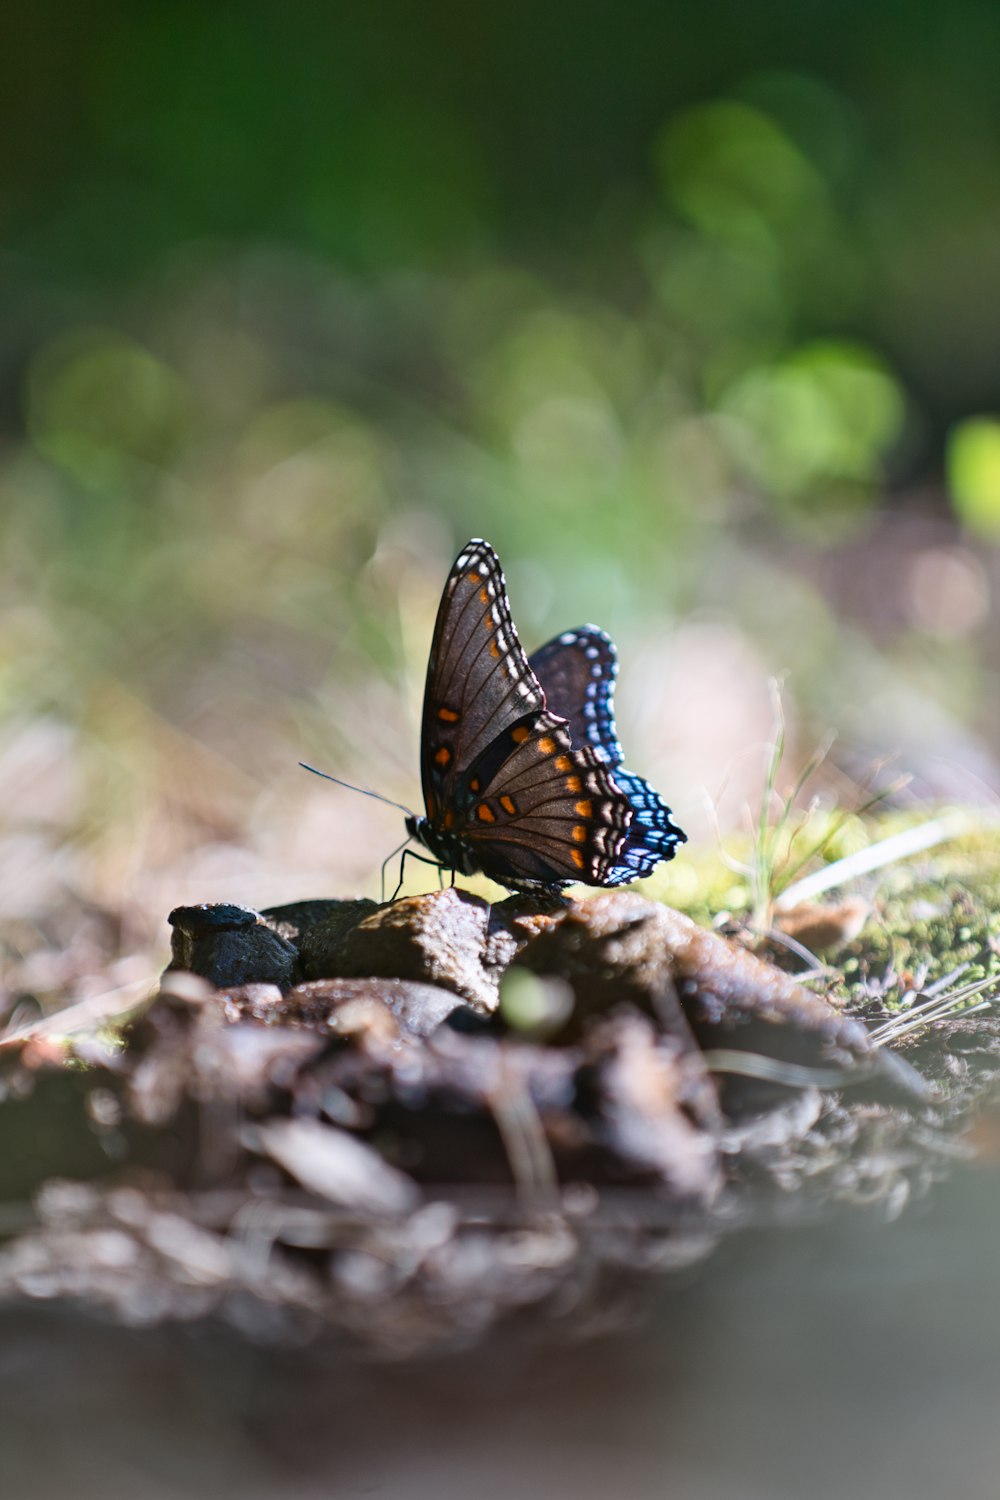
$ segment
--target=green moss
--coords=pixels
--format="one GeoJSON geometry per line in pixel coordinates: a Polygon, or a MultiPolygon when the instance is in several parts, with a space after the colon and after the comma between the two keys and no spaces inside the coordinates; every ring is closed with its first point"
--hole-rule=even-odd
{"type": "MultiPolygon", "coordinates": [[[[872,916],[856,940],[825,957],[834,965],[829,991],[852,1005],[862,1006],[876,999],[892,1008],[907,990],[923,987],[963,966],[962,984],[987,977],[1000,979],[1000,830],[985,827],[831,889],[823,899],[833,904],[847,894],[863,896],[872,903],[872,916]]],[[[707,926],[728,912],[738,919],[749,916],[751,879],[734,873],[734,864],[748,865],[754,856],[748,842],[725,851],[695,851],[664,867],[643,887],[648,893],[684,911],[707,926]]],[[[833,838],[826,863],[914,826],[918,820],[895,813],[853,819],[833,838]]]]}

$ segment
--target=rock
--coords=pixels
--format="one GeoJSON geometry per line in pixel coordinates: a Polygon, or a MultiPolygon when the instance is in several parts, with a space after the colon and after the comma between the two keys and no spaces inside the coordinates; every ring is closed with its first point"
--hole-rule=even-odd
{"type": "Polygon", "coordinates": [[[793,977],[670,908],[628,892],[605,892],[584,900],[539,906],[521,895],[494,906],[470,893],[455,888],[382,905],[366,900],[300,902],[259,914],[231,905],[178,908],[173,914],[173,967],[194,970],[227,993],[230,1019],[249,1019],[269,1025],[312,1026],[378,1049],[404,1037],[429,1037],[446,1017],[462,1015],[456,996],[482,1018],[497,1010],[499,980],[514,960],[533,975],[571,985],[574,1003],[565,1025],[549,1031],[555,1045],[580,1042],[590,1022],[629,1002],[655,1020],[659,1035],[672,1038],[681,1056],[702,1049],[757,1054],[746,1066],[719,1059],[727,1108],[739,1110],[807,1080],[781,1076],[781,1065],[844,1071],[846,1083],[874,1075],[896,1093],[926,1099],[928,1091],[910,1065],[873,1047],[865,1027],[806,990],[793,977]]]}
{"type": "MultiPolygon", "coordinates": [[[[269,1026],[285,1024],[287,1016],[286,997],[278,986],[273,984],[251,983],[229,987],[224,991],[216,992],[224,1007],[225,1018],[229,1021],[250,1020],[269,1026]]],[[[292,996],[296,991],[292,990],[287,993],[292,996]]]]}
{"type": "Polygon", "coordinates": [[[367,1015],[372,1027],[385,1041],[404,1033],[412,1037],[428,1037],[463,1002],[452,992],[420,982],[394,979],[343,978],[308,981],[283,995],[273,987],[248,985],[229,989],[222,996],[227,1020],[252,1020],[268,1026],[300,1028],[358,1038],[369,1028],[364,1019],[367,1015]]]}
{"type": "Polygon", "coordinates": [[[391,978],[339,979],[315,981],[297,987],[288,997],[289,1002],[318,1017],[326,1009],[328,1026],[339,1031],[345,1023],[337,1018],[345,1008],[371,1002],[384,1006],[395,1018],[401,1030],[411,1036],[424,1038],[431,1035],[462,1002],[454,993],[441,987],[416,981],[391,978]]]}
{"type": "Polygon", "coordinates": [[[563,1039],[579,1036],[588,1018],[607,1014],[617,1005],[627,1001],[657,1018],[662,1031],[679,1039],[687,1050],[695,1045],[675,990],[673,955],[663,929],[663,906],[631,893],[614,892],[575,902],[543,927],[518,955],[518,965],[544,976],[558,976],[572,984],[577,1002],[563,1039]]]}
{"type": "Polygon", "coordinates": [[[499,973],[517,950],[517,941],[502,924],[490,933],[490,907],[482,898],[458,889],[448,889],[428,895],[406,898],[378,908],[333,942],[325,942],[324,923],[306,935],[304,955],[308,977],[383,977],[422,982],[452,991],[481,1012],[493,1012],[498,1002],[499,973]]]}
{"type": "Polygon", "coordinates": [[[388,1164],[370,1146],[344,1131],[315,1120],[273,1118],[247,1131],[248,1144],[255,1150],[270,1157],[310,1192],[326,1200],[362,1214],[401,1216],[414,1210],[420,1202],[419,1190],[407,1176],[388,1164]]]}
{"type": "Polygon", "coordinates": [[[260,912],[261,919],[281,936],[298,946],[305,932],[323,921],[334,919],[348,908],[351,921],[357,920],[368,911],[375,909],[376,903],[366,898],[347,899],[335,898],[305,900],[265,909],[260,912]]]}
{"type": "Polygon", "coordinates": [[[853,942],[860,934],[872,913],[872,903],[860,896],[850,896],[835,904],[803,902],[790,909],[777,912],[774,919],[775,927],[809,951],[819,953],[853,942]]]}
{"type": "MultiPolygon", "coordinates": [[[[703,929],[681,913],[632,893],[610,892],[577,902],[522,950],[517,962],[541,974],[559,974],[571,980],[578,1000],[572,1026],[578,1031],[587,1017],[604,1012],[624,998],[654,1017],[668,1034],[682,1040],[690,1028],[701,1047],[759,1053],[770,1059],[825,1069],[842,1068],[848,1083],[852,1071],[881,1073],[894,1089],[906,1091],[913,1097],[927,1097],[918,1074],[875,1048],[861,1022],[845,1017],[823,999],[808,992],[790,976],[718,934],[703,929]]],[[[774,1085],[740,1079],[726,1081],[727,1104],[741,1108],[774,1091],[774,1085]]]]}
{"type": "Polygon", "coordinates": [[[799,1063],[850,1068],[875,1052],[864,1025],[840,1013],[822,997],[812,994],[789,975],[718,934],[707,931],[671,908],[660,907],[655,923],[660,941],[670,956],[673,981],[682,1006],[699,1042],[706,1047],[736,1047],[799,1063]]]}
{"type": "Polygon", "coordinates": [[[295,903],[291,906],[270,909],[264,916],[268,922],[274,924],[284,933],[295,931],[297,935],[293,940],[299,949],[302,978],[308,980],[329,978],[340,975],[340,953],[347,936],[363,920],[379,911],[378,902],[365,898],[332,901],[295,903]]]}
{"type": "Polygon", "coordinates": [[[596,1103],[591,1123],[595,1136],[610,1157],[603,1175],[649,1175],[666,1187],[676,1205],[706,1209],[715,1198],[721,1185],[718,1142],[723,1127],[715,1092],[702,1067],[692,1064],[692,1054],[670,1038],[659,1037],[649,1019],[629,1009],[593,1026],[583,1046],[585,1061],[577,1076],[578,1088],[577,1108],[583,1110],[588,1093],[596,1103]]]}
{"type": "Polygon", "coordinates": [[[169,968],[197,974],[219,988],[247,983],[271,983],[283,990],[291,987],[296,973],[298,958],[296,948],[270,927],[253,910],[229,904],[205,904],[176,908],[168,918],[173,929],[171,941],[172,956],[169,968]]]}

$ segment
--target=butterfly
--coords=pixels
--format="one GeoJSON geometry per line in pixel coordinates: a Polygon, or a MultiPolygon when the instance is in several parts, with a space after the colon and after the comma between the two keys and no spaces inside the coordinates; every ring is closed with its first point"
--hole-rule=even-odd
{"type": "Polygon", "coordinates": [[[446,582],[437,617],[428,663],[421,734],[421,775],[426,815],[407,814],[406,830],[442,867],[468,874],[479,871],[511,889],[551,888],[574,882],[607,887],[621,885],[647,874],[687,838],[648,781],[624,768],[613,715],[617,654],[608,635],[591,625],[557,636],[528,659],[517,637],[498,556],[485,540],[472,540],[463,548],[446,582]]]}

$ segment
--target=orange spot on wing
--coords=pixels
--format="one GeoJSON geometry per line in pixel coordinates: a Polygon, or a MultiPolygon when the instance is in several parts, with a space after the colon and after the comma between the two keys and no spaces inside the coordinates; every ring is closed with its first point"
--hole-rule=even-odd
{"type": "Polygon", "coordinates": [[[443,822],[443,827],[447,830],[452,828],[454,821],[454,814],[453,809],[449,808],[445,811],[443,822]]]}
{"type": "Polygon", "coordinates": [[[442,746],[436,752],[434,758],[436,764],[443,767],[447,766],[450,762],[452,757],[451,752],[447,747],[442,746]]]}
{"type": "Polygon", "coordinates": [[[572,763],[571,758],[567,755],[561,755],[555,761],[555,766],[556,770],[562,773],[568,772],[571,768],[572,763]]]}
{"type": "Polygon", "coordinates": [[[529,738],[529,732],[527,728],[523,726],[519,726],[512,730],[512,738],[516,744],[521,744],[529,738]]]}
{"type": "Polygon", "coordinates": [[[516,807],[514,801],[510,796],[505,794],[500,797],[500,803],[506,812],[512,816],[516,814],[516,807]]]}
{"type": "Polygon", "coordinates": [[[571,849],[571,856],[574,863],[579,869],[583,869],[585,864],[584,856],[580,850],[576,849],[571,849]]]}
{"type": "Polygon", "coordinates": [[[550,755],[554,753],[556,747],[555,742],[551,737],[543,736],[538,742],[538,748],[541,753],[545,755],[550,755]]]}
{"type": "Polygon", "coordinates": [[[566,786],[568,790],[573,793],[577,793],[581,791],[582,787],[581,779],[577,776],[571,776],[567,778],[566,786]]]}
{"type": "Polygon", "coordinates": [[[479,596],[480,602],[485,605],[489,602],[489,593],[486,587],[480,588],[479,596]]]}
{"type": "Polygon", "coordinates": [[[477,817],[482,821],[489,823],[495,822],[495,815],[487,803],[481,803],[477,809],[477,817]]]}
{"type": "Polygon", "coordinates": [[[583,824],[575,825],[572,831],[572,838],[574,842],[581,843],[586,841],[586,830],[583,824]]]}
{"type": "Polygon", "coordinates": [[[478,585],[481,581],[481,575],[475,572],[471,572],[468,576],[470,582],[474,585],[478,585]]]}
{"type": "Polygon", "coordinates": [[[478,793],[480,789],[480,782],[478,778],[472,778],[469,783],[471,791],[478,793]]]}
{"type": "Polygon", "coordinates": [[[489,648],[491,656],[498,659],[500,655],[500,650],[495,639],[490,644],[489,648]]]}
{"type": "Polygon", "coordinates": [[[586,798],[575,803],[575,811],[579,817],[590,819],[593,815],[592,802],[586,798]]]}
{"type": "Polygon", "coordinates": [[[460,716],[457,712],[447,707],[443,706],[437,710],[437,716],[441,721],[449,723],[454,723],[458,721],[460,716]]]}

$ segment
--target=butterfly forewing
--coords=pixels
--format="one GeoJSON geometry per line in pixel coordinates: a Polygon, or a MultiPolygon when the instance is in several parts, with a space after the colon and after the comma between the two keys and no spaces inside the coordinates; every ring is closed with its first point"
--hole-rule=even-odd
{"type": "Polygon", "coordinates": [[[422,782],[428,815],[433,819],[454,802],[455,790],[463,775],[487,752],[497,759],[509,747],[504,738],[516,724],[532,718],[544,709],[544,697],[517,637],[507,601],[505,582],[497,554],[483,540],[469,542],[452,568],[440,603],[429,660],[425,690],[421,742],[422,782]]]}
{"type": "Polygon", "coordinates": [[[604,873],[614,867],[631,819],[631,809],[614,782],[606,765],[589,746],[574,750],[566,723],[546,712],[535,721],[470,808],[461,836],[480,853],[479,866],[492,874],[501,860],[519,878],[553,882],[575,880],[604,883],[604,873]]]}

